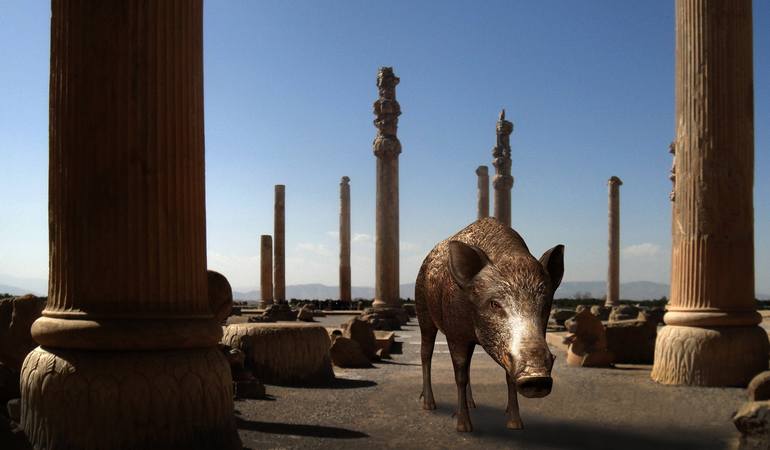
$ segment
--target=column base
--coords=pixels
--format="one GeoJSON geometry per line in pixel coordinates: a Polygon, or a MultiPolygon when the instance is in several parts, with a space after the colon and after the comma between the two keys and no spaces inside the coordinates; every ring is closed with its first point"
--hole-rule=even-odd
{"type": "Polygon", "coordinates": [[[654,362],[651,378],[661,384],[702,386],[746,386],[755,375],[767,369],[770,349],[767,332],[759,326],[733,327],[693,327],[668,325],[659,330],[656,342],[654,362]]]}
{"type": "Polygon", "coordinates": [[[63,350],[39,347],[28,354],[22,369],[21,382],[22,403],[21,426],[35,449],[131,449],[150,448],[187,449],[240,449],[241,445],[234,423],[231,374],[227,361],[217,348],[162,351],[103,351],[63,350]]]}
{"type": "Polygon", "coordinates": [[[373,307],[365,309],[361,318],[369,322],[375,330],[387,330],[392,331],[401,329],[401,325],[405,325],[409,321],[409,317],[406,311],[401,307],[373,307]]]}

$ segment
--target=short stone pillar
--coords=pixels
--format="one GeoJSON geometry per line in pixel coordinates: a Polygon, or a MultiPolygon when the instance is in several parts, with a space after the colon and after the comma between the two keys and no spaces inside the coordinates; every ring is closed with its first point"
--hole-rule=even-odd
{"type": "Polygon", "coordinates": [[[608,259],[607,288],[605,306],[619,306],[619,276],[620,254],[620,231],[619,208],[619,187],[624,183],[616,176],[612,176],[608,181],[608,259]]]}
{"type": "Polygon", "coordinates": [[[350,204],[350,178],[346,176],[342,176],[340,184],[340,218],[339,229],[340,251],[339,284],[340,282],[340,300],[347,303],[351,302],[351,227],[350,204]]]}
{"type": "Polygon", "coordinates": [[[485,218],[489,216],[489,176],[488,167],[484,165],[477,167],[475,172],[477,176],[477,219],[485,218]]]}
{"type": "Polygon", "coordinates": [[[708,0],[676,0],[676,174],[673,201],[671,292],[664,326],[657,337],[652,378],[659,383],[710,386],[744,386],[758,373],[768,368],[768,335],[760,326],[761,317],[756,311],[754,273],[754,219],[753,215],[754,133],[752,38],[752,2],[748,0],[724,2],[708,0]]]}
{"type": "Polygon", "coordinates": [[[34,448],[58,449],[151,448],[240,448],[233,416],[233,394],[229,363],[216,347],[223,333],[209,306],[206,249],[203,95],[203,9],[201,0],[94,2],[82,0],[53,0],[51,7],[49,201],[50,279],[47,306],[30,331],[40,346],[27,355],[21,374],[21,425],[34,448]]]}
{"type": "Polygon", "coordinates": [[[401,152],[401,145],[397,135],[398,118],[401,113],[399,104],[396,99],[396,87],[400,80],[395,76],[392,67],[381,67],[378,72],[377,83],[380,98],[374,103],[374,112],[376,116],[374,123],[378,130],[373,145],[373,152],[377,159],[376,176],[376,190],[375,293],[372,311],[381,316],[394,317],[402,312],[400,296],[399,275],[399,222],[398,157],[401,152]]]}
{"type": "Polygon", "coordinates": [[[493,178],[494,196],[494,217],[509,227],[511,226],[511,191],[514,183],[514,179],[511,175],[511,168],[512,162],[511,158],[510,135],[513,130],[513,124],[505,119],[505,110],[503,109],[500,114],[496,127],[497,143],[493,150],[493,164],[496,172],[493,178]]]}
{"type": "Polygon", "coordinates": [[[274,259],[273,257],[274,271],[273,293],[274,303],[282,303],[286,302],[285,284],[285,185],[275,185],[274,212],[274,259]]]}
{"type": "Polygon", "coordinates": [[[273,248],[272,237],[269,235],[261,235],[260,240],[260,290],[261,302],[260,307],[265,308],[273,304],[273,248]]]}

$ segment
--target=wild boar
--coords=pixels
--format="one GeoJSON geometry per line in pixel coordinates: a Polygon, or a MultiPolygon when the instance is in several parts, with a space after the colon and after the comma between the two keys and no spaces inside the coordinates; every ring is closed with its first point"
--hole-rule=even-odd
{"type": "Polygon", "coordinates": [[[475,222],[435,247],[424,260],[416,281],[415,302],[421,333],[421,352],[423,379],[422,408],[430,410],[436,407],[431,385],[431,361],[436,335],[439,330],[445,333],[453,365],[458,392],[457,431],[473,431],[467,406],[475,407],[469,382],[469,368],[475,345],[480,344],[491,357],[505,369],[508,390],[507,427],[513,429],[524,428],[518,411],[517,392],[527,397],[544,397],[550,393],[552,386],[551,370],[554,359],[545,340],[546,327],[554,294],[563,276],[563,245],[558,245],[545,252],[539,261],[533,257],[519,234],[494,218],[484,218],[475,222]]]}

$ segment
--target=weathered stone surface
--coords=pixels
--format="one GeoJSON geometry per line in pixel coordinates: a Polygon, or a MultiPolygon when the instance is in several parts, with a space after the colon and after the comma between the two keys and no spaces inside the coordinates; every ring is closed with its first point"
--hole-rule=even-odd
{"type": "Polygon", "coordinates": [[[582,305],[577,305],[575,309],[575,312],[576,316],[578,314],[584,310],[589,310],[590,312],[590,306],[581,304],[582,305]]]}
{"type": "Polygon", "coordinates": [[[610,322],[632,320],[636,320],[639,316],[640,309],[638,307],[631,305],[620,305],[616,306],[613,306],[608,318],[610,322]]]}
{"type": "Polygon", "coordinates": [[[360,318],[370,323],[371,327],[375,330],[386,330],[391,331],[400,330],[402,322],[400,318],[396,314],[392,312],[395,308],[391,309],[382,309],[376,310],[372,308],[367,308],[360,318]]]}
{"type": "Polygon", "coordinates": [[[586,308],[579,313],[565,322],[566,329],[571,333],[564,341],[568,344],[567,357],[567,364],[571,366],[588,367],[609,367],[614,359],[612,353],[608,351],[607,340],[603,323],[586,308]]]}
{"type": "Polygon", "coordinates": [[[224,328],[223,344],[242,350],[246,356],[246,367],[260,380],[267,383],[288,384],[322,384],[334,378],[329,354],[330,340],[326,329],[319,325],[299,322],[231,324],[224,328]]]}
{"type": "Polygon", "coordinates": [[[383,358],[389,358],[390,356],[391,350],[395,341],[395,332],[382,330],[375,330],[374,332],[376,344],[376,353],[379,357],[383,358]]]}
{"type": "Polygon", "coordinates": [[[748,385],[747,390],[748,401],[761,401],[770,400],[770,371],[764,371],[755,376],[748,385]]]}
{"type": "Polygon", "coordinates": [[[556,325],[561,326],[565,326],[565,321],[575,316],[575,311],[567,309],[553,309],[550,314],[550,318],[556,325]]]}
{"type": "Polygon", "coordinates": [[[208,279],[208,291],[209,303],[217,321],[223,325],[232,312],[233,298],[232,290],[229,282],[223,275],[210,269],[207,273],[208,279]]]}
{"type": "Polygon", "coordinates": [[[262,315],[269,319],[273,321],[295,321],[297,317],[298,312],[291,309],[291,308],[287,303],[283,302],[276,302],[266,308],[262,315]]]}
{"type": "Polygon", "coordinates": [[[11,420],[18,423],[21,417],[21,398],[13,398],[15,399],[8,400],[6,404],[8,414],[11,420]]]}
{"type": "Polygon", "coordinates": [[[489,172],[487,166],[482,165],[477,168],[475,172],[477,176],[477,219],[485,218],[489,216],[489,172]]]}
{"type": "Polygon", "coordinates": [[[373,360],[376,358],[375,354],[377,347],[375,335],[372,327],[368,321],[357,316],[342,324],[343,333],[343,337],[351,339],[357,342],[364,354],[369,360],[373,360]]]}
{"type": "Polygon", "coordinates": [[[275,185],[274,200],[274,232],[273,236],[274,244],[274,253],[273,262],[274,266],[273,283],[273,291],[274,303],[283,303],[286,301],[285,290],[285,185],[275,185]]]}
{"type": "Polygon", "coordinates": [[[607,321],[613,308],[607,306],[599,305],[593,305],[590,309],[591,313],[603,321],[607,321]]]}
{"type": "Polygon", "coordinates": [[[370,359],[364,352],[360,345],[355,340],[340,336],[335,339],[330,348],[330,353],[332,361],[336,366],[346,368],[365,368],[372,367],[370,359]]]}
{"type": "Polygon", "coordinates": [[[260,290],[261,300],[260,307],[266,308],[274,303],[273,284],[273,245],[272,236],[268,235],[260,235],[260,290]]]}
{"type": "Polygon", "coordinates": [[[413,304],[406,304],[402,306],[407,315],[411,318],[416,317],[416,312],[415,305],[413,304]]]}
{"type": "Polygon", "coordinates": [[[344,175],[340,181],[340,217],[339,230],[340,252],[339,282],[340,290],[340,300],[348,304],[352,301],[351,288],[351,265],[350,261],[351,255],[351,221],[350,198],[350,178],[344,175]]]}
{"type": "Polygon", "coordinates": [[[493,165],[495,168],[495,174],[493,178],[494,196],[494,217],[510,228],[511,225],[511,191],[514,183],[514,179],[511,175],[511,168],[512,162],[511,157],[510,136],[513,130],[513,123],[505,119],[505,110],[503,109],[500,114],[496,127],[497,142],[492,152],[493,156],[493,165]]]}
{"type": "Polygon", "coordinates": [[[766,448],[770,447],[770,401],[750,401],[743,404],[740,409],[736,412],[732,419],[735,426],[741,433],[743,438],[741,448],[766,448]],[[752,444],[757,447],[751,447],[752,444]]]}
{"type": "Polygon", "coordinates": [[[649,308],[643,309],[640,313],[639,319],[641,320],[643,315],[645,320],[655,324],[656,326],[663,323],[663,320],[665,312],[665,308],[661,307],[653,307],[649,308]]]}
{"type": "Polygon", "coordinates": [[[617,306],[619,303],[619,276],[620,254],[620,229],[619,206],[619,186],[623,184],[621,180],[616,176],[612,176],[608,181],[608,262],[607,289],[605,305],[610,306],[617,306]]]}
{"type": "Polygon", "coordinates": [[[41,298],[30,295],[8,298],[0,300],[0,363],[19,374],[21,369],[25,356],[38,345],[33,339],[30,331],[33,322],[40,317],[46,302],[46,298],[41,298]]]}
{"type": "Polygon", "coordinates": [[[622,320],[620,321],[610,321],[606,323],[606,333],[608,348],[614,355],[616,363],[653,364],[657,331],[656,324],[641,320],[622,320]]]}
{"type": "Polygon", "coordinates": [[[297,320],[305,322],[314,322],[314,312],[311,306],[307,305],[302,305],[297,312],[297,320]]]}

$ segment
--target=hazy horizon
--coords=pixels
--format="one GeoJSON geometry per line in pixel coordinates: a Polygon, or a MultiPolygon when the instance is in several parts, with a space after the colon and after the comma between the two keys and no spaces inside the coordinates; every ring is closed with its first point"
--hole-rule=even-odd
{"type": "MultiPolygon", "coordinates": [[[[392,66],[401,80],[397,93],[403,111],[398,134],[404,148],[400,158],[401,283],[413,283],[424,255],[436,244],[476,219],[476,166],[491,163],[497,116],[502,107],[515,126],[511,139],[513,165],[512,222],[536,257],[557,243],[566,244],[565,281],[604,281],[607,267],[607,178],[620,176],[621,280],[669,283],[670,255],[669,144],[674,134],[674,6],[669,2],[577,2],[559,1],[515,4],[501,1],[479,3],[443,2],[442,7],[402,1],[382,5],[350,2],[205,2],[204,47],[208,267],[223,273],[237,289],[259,285],[259,234],[272,234],[273,184],[286,184],[286,283],[338,284],[338,251],[339,177],[351,177],[353,286],[374,285],[374,173],[372,103],[377,97],[375,78],[378,66],[392,66]]],[[[8,63],[0,73],[0,160],[6,170],[1,198],[5,212],[0,220],[0,274],[21,278],[47,279],[48,267],[48,130],[49,2],[0,2],[0,57],[8,63]]],[[[754,1],[755,147],[755,244],[757,293],[770,292],[770,132],[770,3],[754,1]]]]}

